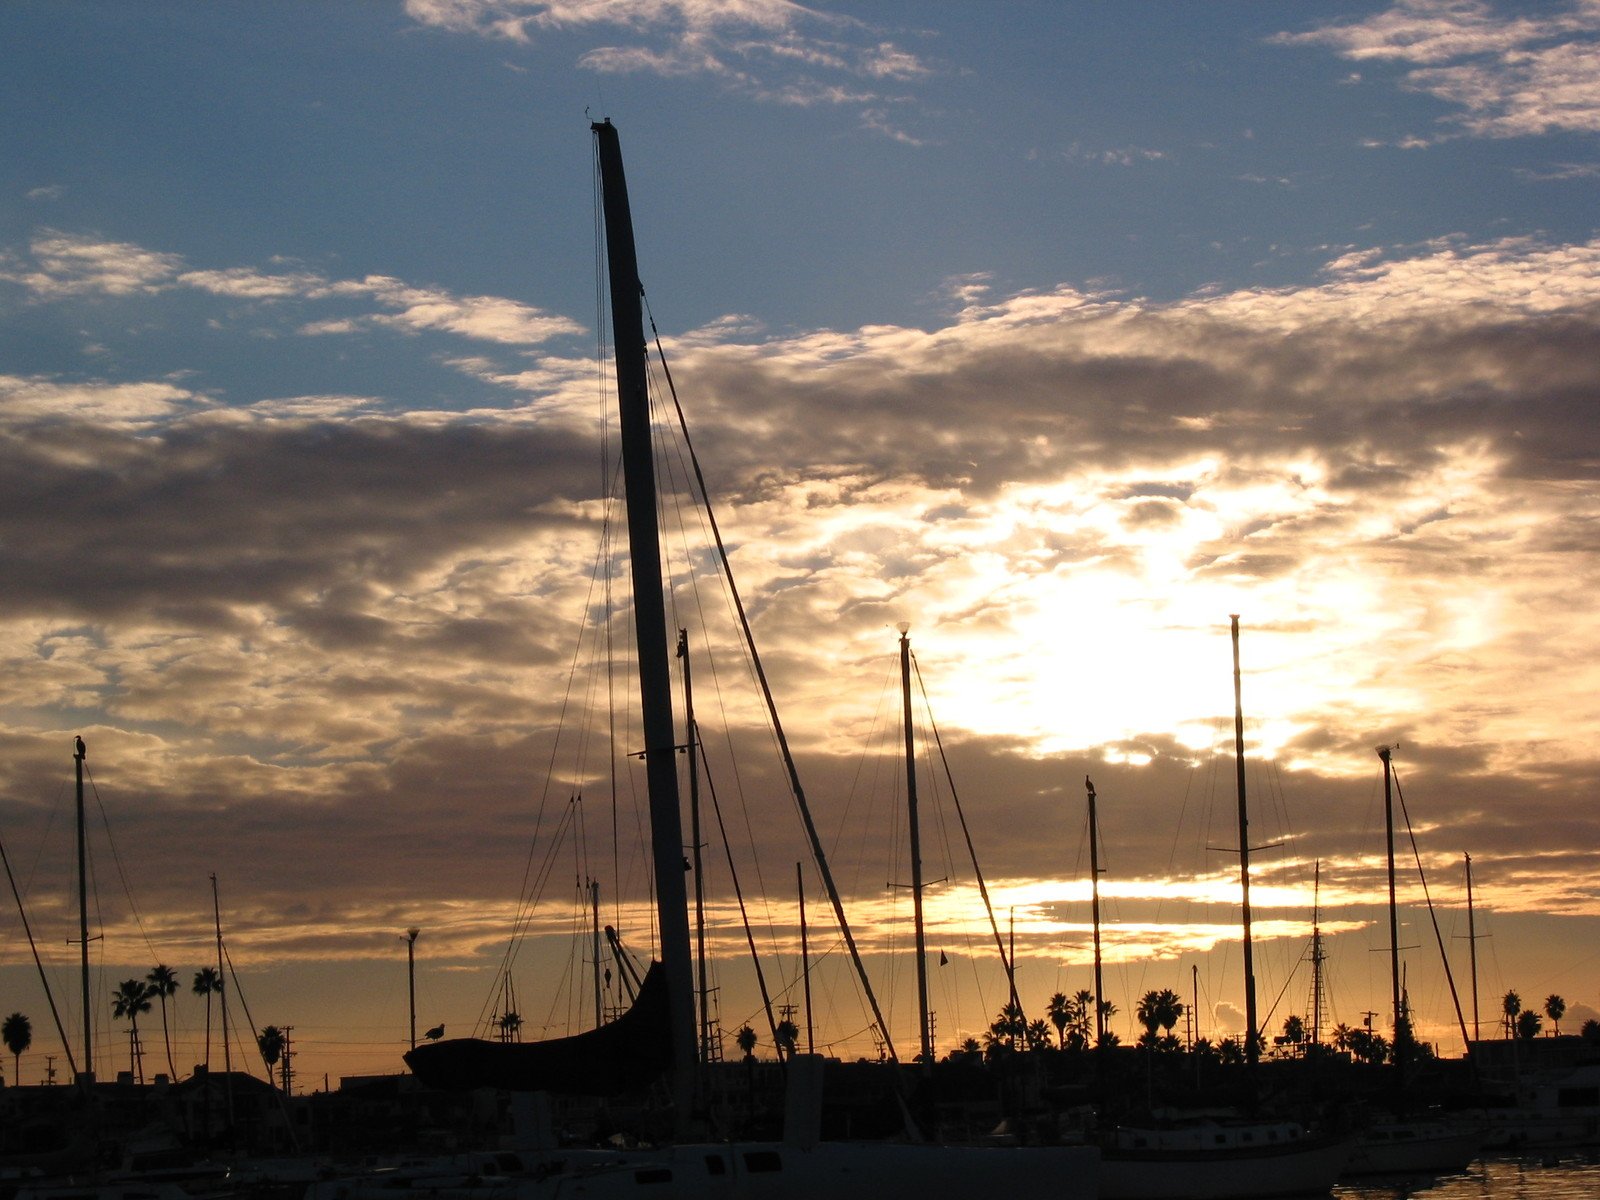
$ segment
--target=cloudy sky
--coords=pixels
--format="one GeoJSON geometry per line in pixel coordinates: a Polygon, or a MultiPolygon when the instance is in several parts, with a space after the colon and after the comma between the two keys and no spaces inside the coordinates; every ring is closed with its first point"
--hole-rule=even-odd
{"type": "MultiPolygon", "coordinates": [[[[982,1028],[1004,998],[950,794],[953,780],[1005,932],[1014,922],[1025,1007],[1089,985],[1083,775],[1099,788],[1108,902],[1108,991],[1125,1015],[1148,987],[1198,990],[1202,1033],[1239,1028],[1229,613],[1240,613],[1254,844],[1262,1014],[1305,1013],[1313,864],[1319,861],[1335,1020],[1387,1006],[1380,744],[1390,745],[1462,995],[1468,997],[1462,855],[1474,856],[1483,1022],[1491,1030],[1503,991],[1566,997],[1569,1028],[1600,1007],[1600,776],[1598,401],[1600,397],[1600,3],[1258,5],[786,3],[781,0],[414,0],[332,6],[18,1],[3,7],[0,149],[0,831],[69,1029],[76,1029],[71,736],[88,741],[97,997],[161,961],[188,977],[214,958],[211,879],[251,1020],[292,1026],[302,1082],[397,1067],[407,1036],[404,929],[419,925],[418,1020],[462,1033],[506,1004],[497,969],[507,958],[528,1032],[589,1019],[578,891],[592,877],[629,947],[648,953],[623,566],[608,448],[590,118],[621,130],[647,296],[804,782],[903,1053],[914,1040],[899,767],[896,623],[906,622],[950,769],[925,764],[932,942],[952,959],[933,984],[941,1046],[982,1028]]],[[[682,437],[662,433],[675,623],[690,629],[712,776],[774,989],[794,1001],[797,822],[686,492],[682,437]]],[[[1409,842],[1401,842],[1407,984],[1424,1031],[1460,1048],[1409,842]]],[[[0,1008],[33,1018],[25,1082],[65,1061],[14,905],[0,921],[0,1008]]],[[[724,1026],[759,1020],[719,834],[704,836],[724,1026]]],[[[844,1055],[874,1050],[808,870],[819,974],[817,1041],[844,1055]]],[[[179,1072],[203,1057],[204,1004],[184,988],[168,1012],[179,1072]]],[[[99,1072],[128,1067],[127,1041],[107,1002],[95,1015],[99,1072]]]]}

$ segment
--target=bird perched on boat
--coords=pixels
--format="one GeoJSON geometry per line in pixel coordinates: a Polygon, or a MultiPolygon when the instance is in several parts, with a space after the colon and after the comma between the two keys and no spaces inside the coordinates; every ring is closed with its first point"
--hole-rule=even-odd
{"type": "Polygon", "coordinates": [[[445,1026],[441,1024],[425,1031],[424,1037],[432,1041],[437,1041],[443,1037],[445,1026]]]}

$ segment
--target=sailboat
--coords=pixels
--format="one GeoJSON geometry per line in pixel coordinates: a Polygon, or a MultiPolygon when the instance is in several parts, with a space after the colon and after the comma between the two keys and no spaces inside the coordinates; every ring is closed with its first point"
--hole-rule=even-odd
{"type": "Polygon", "coordinates": [[[520,1200],[563,1195],[756,1198],[788,1196],[922,1200],[926,1195],[975,1196],[1001,1190],[1073,1200],[1094,1200],[1099,1153],[1091,1146],[985,1148],[878,1142],[829,1142],[820,1140],[821,1058],[794,1054],[786,1064],[788,1083],[783,1139],[772,1141],[734,1142],[698,1141],[695,1119],[698,1068],[693,960],[685,877],[668,638],[656,506],[641,294],[630,208],[617,131],[608,118],[590,125],[596,140],[608,266],[643,735],[660,952],[632,1009],[613,1024],[544,1049],[512,1043],[476,1043],[472,1038],[421,1046],[404,1056],[418,1078],[515,1089],[551,1088],[551,1063],[580,1078],[591,1071],[590,1048],[638,1037],[647,1049],[631,1076],[588,1081],[581,1086],[634,1083],[647,1074],[669,1080],[675,1141],[671,1147],[631,1153],[593,1167],[552,1162],[514,1188],[520,1200]]]}
{"type": "MultiPolygon", "coordinates": [[[[1102,1200],[1247,1200],[1254,1197],[1326,1196],[1351,1155],[1351,1139],[1316,1134],[1295,1120],[1221,1119],[1209,1115],[1194,1119],[1118,1125],[1106,1130],[1102,1142],[1102,1200]]],[[[1231,616],[1235,710],[1235,750],[1246,1022],[1245,1059],[1253,1088],[1259,1049],[1250,906],[1249,828],[1245,773],[1238,614],[1231,616]]],[[[1099,913],[1095,904],[1096,988],[1099,992],[1099,913]]],[[[1095,838],[1093,785],[1086,780],[1090,805],[1091,839],[1095,838]]],[[[1098,872],[1097,859],[1091,842],[1092,868],[1098,872]]]]}
{"type": "Polygon", "coordinates": [[[1446,1174],[1463,1170],[1477,1154],[1483,1137],[1478,1129],[1463,1127],[1436,1117],[1407,1117],[1401,1114],[1408,1054],[1413,1038],[1402,987],[1399,954],[1394,848],[1393,769],[1391,748],[1385,745],[1376,751],[1383,764],[1392,999],[1395,1115],[1375,1122],[1362,1133],[1344,1174],[1351,1176],[1367,1175],[1400,1176],[1446,1174]]]}

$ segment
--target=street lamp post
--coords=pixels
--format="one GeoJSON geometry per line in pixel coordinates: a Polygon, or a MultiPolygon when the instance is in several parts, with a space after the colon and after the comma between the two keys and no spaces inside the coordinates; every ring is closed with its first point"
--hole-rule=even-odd
{"type": "Polygon", "coordinates": [[[415,967],[415,944],[421,930],[415,926],[406,930],[408,957],[409,1038],[411,1050],[416,1048],[415,967]]]}

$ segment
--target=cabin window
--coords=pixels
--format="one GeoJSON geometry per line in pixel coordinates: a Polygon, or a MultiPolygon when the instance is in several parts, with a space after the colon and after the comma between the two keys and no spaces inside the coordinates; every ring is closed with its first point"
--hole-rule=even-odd
{"type": "Polygon", "coordinates": [[[672,1182],[673,1175],[671,1170],[666,1168],[648,1168],[634,1171],[635,1182],[639,1184],[659,1184],[672,1182]]]}
{"type": "Polygon", "coordinates": [[[1565,1087],[1557,1089],[1558,1106],[1563,1107],[1592,1106],[1600,1105],[1600,1087],[1565,1087]]]}
{"type": "Polygon", "coordinates": [[[1224,1134],[1219,1133],[1214,1135],[1214,1144],[1222,1145],[1226,1143],[1226,1138],[1224,1134]]]}
{"type": "Polygon", "coordinates": [[[777,1151],[753,1151],[744,1153],[744,1162],[746,1170],[751,1173],[757,1173],[781,1171],[782,1167],[781,1157],[777,1151]]]}
{"type": "Polygon", "coordinates": [[[1252,1142],[1255,1140],[1252,1132],[1245,1132],[1242,1136],[1242,1141],[1247,1142],[1252,1142]]]}
{"type": "Polygon", "coordinates": [[[721,1155],[707,1155],[705,1160],[708,1175],[715,1176],[722,1176],[726,1174],[726,1163],[721,1155]]]}

